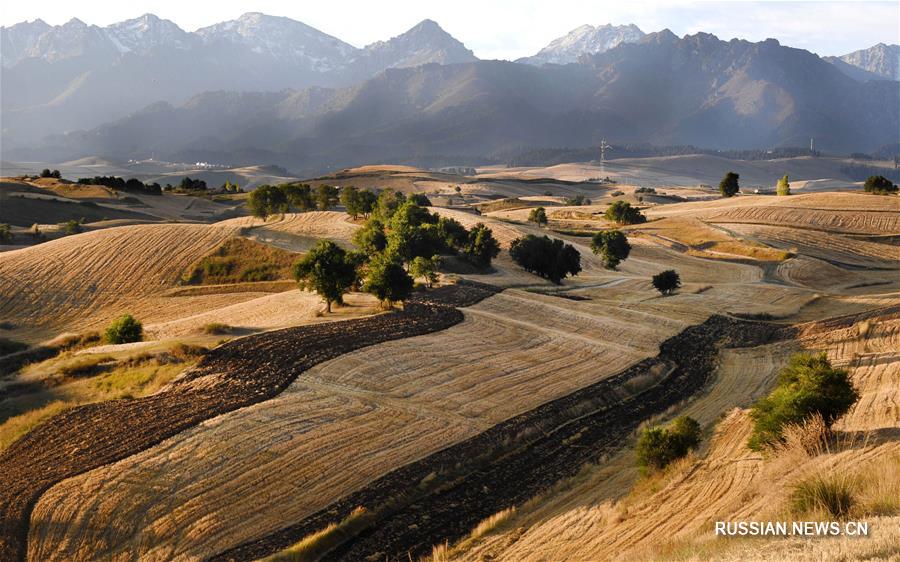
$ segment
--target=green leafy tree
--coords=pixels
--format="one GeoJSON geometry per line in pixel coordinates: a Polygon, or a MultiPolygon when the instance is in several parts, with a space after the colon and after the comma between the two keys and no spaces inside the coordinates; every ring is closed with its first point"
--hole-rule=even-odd
{"type": "Polygon", "coordinates": [[[556,284],[561,284],[562,279],[569,275],[576,275],[581,271],[580,254],[571,244],[566,244],[562,241],[544,236],[527,235],[513,241],[509,250],[511,258],[527,271],[547,279],[556,284]]]}
{"type": "Polygon", "coordinates": [[[12,241],[13,237],[10,225],[5,223],[0,223],[0,243],[7,243],[12,241]]]}
{"type": "Polygon", "coordinates": [[[354,219],[363,214],[362,203],[359,190],[353,186],[346,186],[341,189],[340,196],[340,202],[345,208],[348,214],[354,219]]]}
{"type": "Polygon", "coordinates": [[[615,269],[621,261],[625,260],[629,256],[631,247],[627,240],[626,236],[621,231],[615,230],[597,232],[593,237],[591,243],[591,248],[594,253],[602,258],[605,267],[611,269],[615,269]]]}
{"type": "Polygon", "coordinates": [[[469,233],[465,227],[457,220],[442,216],[438,218],[437,228],[447,248],[457,252],[465,250],[468,243],[469,233]]]}
{"type": "Polygon", "coordinates": [[[539,207],[532,209],[528,217],[528,221],[536,223],[540,227],[544,225],[548,224],[548,218],[544,207],[539,207]]]}
{"type": "Polygon", "coordinates": [[[399,259],[382,253],[370,262],[368,274],[364,289],[378,298],[388,308],[392,307],[393,303],[405,300],[411,294],[413,287],[413,280],[404,268],[399,259]]]}
{"type": "Polygon", "coordinates": [[[666,270],[652,277],[652,284],[662,295],[670,295],[681,286],[681,282],[679,274],[674,270],[666,270]]]}
{"type": "Polygon", "coordinates": [[[388,188],[380,192],[377,198],[373,214],[385,224],[389,221],[398,207],[405,201],[405,196],[401,193],[388,188]]]}
{"type": "Polygon", "coordinates": [[[699,446],[701,429],[697,421],[687,416],[681,416],[665,427],[659,426],[644,429],[637,442],[636,447],[637,460],[640,467],[647,469],[662,469],[675,460],[683,457],[699,446]]]}
{"type": "Polygon", "coordinates": [[[387,238],[387,251],[407,263],[419,256],[427,257],[432,255],[441,253],[445,248],[437,225],[438,219],[436,215],[408,200],[396,209],[389,222],[387,238]]]}
{"type": "Polygon", "coordinates": [[[831,426],[835,420],[847,412],[860,396],[853,386],[846,370],[832,368],[826,353],[816,354],[799,353],[792,356],[788,364],[779,375],[776,387],[769,395],[759,400],[751,409],[750,416],[753,422],[753,430],[748,445],[751,449],[759,450],[782,440],[784,428],[789,424],[799,424],[816,414],[821,415],[827,427],[831,426]]]}
{"type": "Polygon", "coordinates": [[[52,173],[50,169],[46,168],[41,171],[40,177],[43,178],[48,178],[52,177],[52,173]]]}
{"type": "Polygon", "coordinates": [[[870,193],[885,195],[894,194],[898,192],[898,186],[894,184],[884,176],[879,175],[868,177],[864,184],[864,191],[870,193]]]}
{"type": "Polygon", "coordinates": [[[261,185],[250,193],[247,200],[247,207],[252,215],[259,218],[266,219],[271,215],[280,214],[285,213],[288,209],[288,201],[284,191],[276,186],[268,185],[261,185]]]}
{"type": "Polygon", "coordinates": [[[440,266],[441,258],[438,254],[428,258],[418,255],[410,264],[410,273],[413,278],[424,278],[427,287],[431,288],[438,279],[438,275],[437,271],[440,266]]]}
{"type": "Polygon", "coordinates": [[[729,171],[720,182],[719,187],[720,193],[725,197],[731,197],[737,194],[739,190],[739,174],[729,171]]]}
{"type": "Polygon", "coordinates": [[[108,343],[115,344],[121,344],[142,341],[143,335],[143,331],[142,324],[130,314],[124,314],[113,321],[105,330],[105,339],[108,343]]]}
{"type": "Polygon", "coordinates": [[[621,200],[617,200],[610,204],[606,210],[604,215],[606,219],[617,224],[626,225],[643,223],[647,220],[640,211],[629,203],[621,200]]]}
{"type": "Polygon", "coordinates": [[[424,194],[412,194],[406,199],[422,207],[428,207],[432,206],[432,203],[428,197],[424,194]]]}
{"type": "Polygon", "coordinates": [[[787,173],[777,182],[776,191],[777,195],[782,196],[787,196],[791,194],[789,181],[787,173]]]}
{"type": "Polygon", "coordinates": [[[569,206],[582,206],[591,204],[591,200],[581,193],[575,196],[566,199],[565,204],[569,206]]]}
{"type": "Polygon", "coordinates": [[[359,208],[362,214],[367,217],[371,215],[375,207],[377,200],[377,195],[372,191],[368,189],[363,189],[359,191],[359,208]]]}
{"type": "Polygon", "coordinates": [[[320,240],[315,247],[294,264],[293,269],[294,276],[302,288],[312,290],[321,296],[326,302],[326,312],[331,313],[332,303],[342,304],[344,295],[357,280],[357,260],[338,245],[328,240],[320,240]]]}
{"type": "Polygon", "coordinates": [[[318,210],[324,211],[336,206],[339,200],[337,188],[323,184],[320,184],[317,189],[315,199],[318,210]]]}
{"type": "Polygon", "coordinates": [[[467,260],[476,265],[483,268],[489,267],[493,258],[500,254],[500,245],[493,236],[491,229],[486,226],[482,223],[477,223],[469,232],[466,246],[462,253],[467,260]]]}
{"type": "Polygon", "coordinates": [[[352,239],[353,243],[367,256],[372,257],[386,249],[387,239],[384,230],[384,225],[376,217],[371,217],[366,223],[353,234],[352,239]]]}
{"type": "Polygon", "coordinates": [[[310,185],[303,183],[288,183],[278,185],[278,188],[283,194],[288,206],[299,212],[305,212],[315,210],[316,206],[310,185]]]}

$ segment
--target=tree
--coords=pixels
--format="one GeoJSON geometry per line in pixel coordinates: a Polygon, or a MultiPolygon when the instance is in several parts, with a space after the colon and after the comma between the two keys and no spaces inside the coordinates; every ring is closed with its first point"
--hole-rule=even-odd
{"type": "Polygon", "coordinates": [[[288,209],[288,201],[284,191],[276,186],[268,185],[261,185],[250,193],[247,200],[247,208],[253,216],[261,218],[265,220],[271,215],[285,213],[288,209]]]}
{"type": "Polygon", "coordinates": [[[552,239],[546,236],[527,235],[513,241],[509,250],[511,258],[527,271],[548,279],[555,284],[561,284],[562,279],[569,275],[576,275],[581,271],[580,254],[571,244],[566,244],[558,239],[552,239]]]}
{"type": "Polygon", "coordinates": [[[424,207],[428,207],[432,206],[430,199],[424,194],[411,194],[406,200],[411,201],[418,205],[424,207]]]}
{"type": "Polygon", "coordinates": [[[313,210],[317,207],[312,194],[310,185],[302,183],[287,183],[276,186],[283,194],[288,206],[299,212],[304,212],[313,210]]]}
{"type": "Polygon", "coordinates": [[[787,196],[791,194],[789,181],[786,173],[778,182],[776,187],[776,191],[777,195],[782,196],[787,196]]]}
{"type": "Polygon", "coordinates": [[[43,178],[48,178],[52,177],[52,173],[50,169],[46,168],[41,171],[40,177],[43,178]]]}
{"type": "Polygon", "coordinates": [[[189,177],[184,177],[181,181],[179,185],[179,189],[183,191],[204,191],[207,189],[207,185],[205,181],[200,179],[194,180],[189,177]]]}
{"type": "Polygon", "coordinates": [[[579,194],[575,196],[565,200],[565,204],[569,206],[577,206],[590,205],[592,201],[583,194],[579,194]]]}
{"type": "Polygon", "coordinates": [[[528,221],[536,223],[540,227],[544,225],[548,224],[548,218],[544,207],[538,207],[529,212],[528,221]]]}
{"type": "Polygon", "coordinates": [[[672,294],[675,290],[681,286],[681,282],[679,274],[674,270],[666,270],[652,277],[652,284],[661,294],[666,295],[672,294]]]}
{"type": "Polygon", "coordinates": [[[294,264],[293,269],[294,276],[302,288],[315,291],[326,301],[326,311],[330,314],[332,303],[343,304],[342,297],[356,281],[357,277],[356,260],[349,257],[347,251],[328,240],[320,240],[315,247],[294,264]]]}
{"type": "Polygon", "coordinates": [[[361,194],[359,190],[353,186],[346,186],[341,189],[340,196],[340,202],[345,208],[348,214],[354,219],[363,214],[361,194]]]}
{"type": "Polygon", "coordinates": [[[404,300],[411,294],[413,287],[413,280],[403,267],[399,259],[384,253],[371,260],[367,279],[364,289],[380,299],[387,308],[392,307],[393,303],[404,300]]]}
{"type": "Polygon", "coordinates": [[[372,257],[385,249],[387,245],[387,241],[383,224],[377,218],[372,217],[359,229],[353,234],[352,239],[353,243],[367,256],[372,257]]]}
{"type": "Polygon", "coordinates": [[[338,192],[337,188],[323,184],[320,184],[316,191],[316,204],[319,211],[324,211],[338,204],[338,192]]]}
{"type": "Polygon", "coordinates": [[[401,193],[388,188],[379,193],[373,212],[381,221],[386,223],[391,218],[398,207],[405,201],[405,196],[401,193]]]}
{"type": "Polygon", "coordinates": [[[898,192],[898,186],[883,176],[879,175],[877,176],[869,176],[864,184],[864,190],[865,192],[883,195],[893,194],[898,192]]]}
{"type": "Polygon", "coordinates": [[[56,179],[61,179],[61,174],[59,170],[54,169],[51,173],[51,177],[52,177],[56,179]]]}
{"type": "Polygon", "coordinates": [[[817,414],[821,415],[827,427],[849,410],[859,397],[850,380],[846,370],[832,368],[826,353],[816,354],[799,353],[792,356],[788,364],[779,375],[776,387],[769,395],[759,400],[751,409],[750,416],[753,422],[753,430],[748,445],[751,449],[759,450],[782,440],[784,427],[789,424],[799,424],[817,414]]]}
{"type": "Polygon", "coordinates": [[[739,174],[729,171],[720,182],[719,187],[720,193],[725,197],[731,197],[738,193],[739,189],[739,174]]]}
{"type": "Polygon", "coordinates": [[[689,451],[698,447],[700,440],[700,424],[695,420],[687,416],[681,416],[665,427],[658,426],[644,429],[636,444],[637,462],[643,468],[663,469],[673,461],[685,456],[689,451]]]}
{"type": "Polygon", "coordinates": [[[620,231],[617,230],[601,231],[594,235],[591,242],[591,248],[594,253],[602,258],[606,268],[615,269],[620,262],[624,260],[629,256],[631,247],[627,240],[626,236],[620,231]]]}
{"type": "Polygon", "coordinates": [[[413,278],[425,278],[426,286],[430,288],[438,279],[437,271],[440,266],[441,260],[440,255],[433,255],[430,259],[422,256],[417,256],[410,264],[410,273],[413,278]]]}
{"type": "Polygon", "coordinates": [[[606,210],[604,215],[606,219],[617,224],[626,225],[643,223],[647,220],[640,211],[629,203],[621,200],[617,200],[610,204],[606,210]]]}
{"type": "Polygon", "coordinates": [[[105,330],[105,338],[108,343],[115,344],[131,343],[141,341],[143,336],[142,324],[131,315],[126,313],[114,320],[105,330]]]}
{"type": "Polygon", "coordinates": [[[0,223],[0,243],[7,243],[12,241],[13,237],[11,230],[10,225],[5,223],[0,223]]]}
{"type": "Polygon", "coordinates": [[[398,257],[404,262],[409,262],[418,256],[426,257],[441,253],[445,248],[441,235],[437,227],[438,217],[407,199],[403,204],[398,207],[390,219],[387,237],[387,251],[398,257]]]}
{"type": "Polygon", "coordinates": [[[463,251],[467,248],[469,233],[463,225],[457,220],[442,216],[438,218],[437,227],[439,233],[443,240],[445,247],[455,252],[463,251]]]}
{"type": "Polygon", "coordinates": [[[493,236],[491,229],[487,227],[482,223],[477,223],[468,233],[468,238],[466,246],[462,252],[465,258],[472,263],[480,267],[485,268],[489,267],[492,259],[496,257],[500,251],[500,245],[493,236]]]}

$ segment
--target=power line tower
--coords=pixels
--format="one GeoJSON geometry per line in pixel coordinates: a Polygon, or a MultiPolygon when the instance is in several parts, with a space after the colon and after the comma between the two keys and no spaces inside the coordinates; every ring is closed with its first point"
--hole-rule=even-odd
{"type": "Polygon", "coordinates": [[[601,178],[605,177],[605,171],[606,151],[612,148],[605,140],[606,139],[601,139],[600,148],[600,170],[601,178]]]}

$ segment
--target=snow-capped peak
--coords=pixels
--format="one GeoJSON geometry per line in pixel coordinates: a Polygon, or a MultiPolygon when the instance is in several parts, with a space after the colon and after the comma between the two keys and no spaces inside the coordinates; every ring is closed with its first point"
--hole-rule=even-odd
{"type": "Polygon", "coordinates": [[[189,48],[192,37],[173,22],[148,13],[136,18],[113,24],[105,28],[107,34],[120,53],[131,52],[129,51],[144,52],[158,46],[167,45],[179,48],[189,48]]]}
{"type": "Polygon", "coordinates": [[[549,63],[565,64],[577,61],[581,55],[602,53],[622,43],[636,42],[646,35],[634,24],[615,26],[609,24],[598,26],[593,26],[585,24],[554,40],[534,56],[521,59],[518,61],[538,65],[549,63]]]}

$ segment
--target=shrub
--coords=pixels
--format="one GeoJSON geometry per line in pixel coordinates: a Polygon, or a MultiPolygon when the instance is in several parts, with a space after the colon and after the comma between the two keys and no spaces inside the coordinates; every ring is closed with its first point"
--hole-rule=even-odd
{"type": "Polygon", "coordinates": [[[314,210],[316,206],[310,185],[302,183],[291,183],[289,184],[279,184],[277,187],[283,194],[288,207],[300,212],[304,212],[314,210]]]}
{"type": "Polygon", "coordinates": [[[725,197],[731,197],[738,193],[739,189],[739,174],[729,171],[720,182],[719,187],[720,193],[725,197]]]}
{"type": "Polygon", "coordinates": [[[789,424],[799,424],[816,414],[821,415],[826,427],[830,427],[836,419],[848,411],[859,397],[849,379],[847,371],[833,368],[824,352],[818,355],[799,353],[791,357],[788,365],[780,372],[775,390],[755,403],[749,415],[753,421],[753,430],[748,445],[752,450],[759,450],[782,441],[785,426],[789,424]]]}
{"type": "Polygon", "coordinates": [[[59,367],[58,372],[63,376],[75,378],[94,375],[110,368],[108,364],[114,360],[111,356],[105,355],[103,356],[90,356],[78,359],[72,362],[59,367]]]}
{"type": "Polygon", "coordinates": [[[346,251],[329,240],[320,240],[317,245],[294,265],[294,276],[302,288],[314,290],[318,294],[326,301],[326,311],[330,313],[332,303],[343,304],[342,297],[357,280],[356,262],[349,258],[346,251]]]}
{"type": "Polygon", "coordinates": [[[556,284],[561,284],[562,279],[569,275],[576,275],[581,271],[580,254],[571,244],[566,244],[560,240],[542,236],[526,235],[525,237],[514,240],[511,245],[509,250],[511,258],[527,271],[547,279],[556,284]]]}
{"type": "Polygon", "coordinates": [[[591,200],[582,194],[579,194],[573,197],[565,199],[565,204],[569,206],[582,206],[591,204],[591,200]]]}
{"type": "Polygon", "coordinates": [[[795,486],[790,496],[791,506],[795,513],[802,514],[821,510],[838,519],[846,517],[855,503],[855,484],[854,479],[844,473],[836,474],[817,475],[800,482],[795,486]]]}
{"type": "Polygon", "coordinates": [[[531,210],[528,217],[528,221],[536,223],[539,227],[548,223],[548,218],[544,207],[538,207],[531,210]]]}
{"type": "Polygon", "coordinates": [[[789,181],[786,173],[778,182],[776,187],[776,191],[777,195],[782,196],[787,196],[791,194],[789,181]]]}
{"type": "Polygon", "coordinates": [[[68,221],[59,225],[59,229],[65,233],[63,234],[70,235],[77,234],[82,232],[82,228],[80,223],[76,219],[72,219],[68,221]]]}
{"type": "Polygon", "coordinates": [[[623,196],[624,194],[624,192],[620,190],[617,190],[610,193],[611,198],[612,197],[616,197],[623,196]]]}
{"type": "Polygon", "coordinates": [[[631,247],[626,237],[621,231],[615,230],[599,232],[592,237],[591,246],[593,252],[601,257],[604,263],[604,266],[610,269],[615,269],[620,262],[628,257],[631,247]]]}
{"type": "Polygon", "coordinates": [[[607,208],[604,215],[606,219],[621,225],[626,225],[643,223],[647,220],[640,211],[629,203],[624,201],[615,201],[607,208]]]}
{"type": "Polygon", "coordinates": [[[222,323],[215,323],[209,323],[203,326],[202,331],[203,333],[211,335],[221,335],[230,334],[232,331],[232,327],[226,324],[222,323]]]}
{"type": "Polygon", "coordinates": [[[205,181],[198,179],[194,180],[189,177],[184,177],[179,184],[178,189],[182,191],[207,191],[207,185],[205,181]]]}
{"type": "Polygon", "coordinates": [[[10,225],[5,223],[0,223],[0,243],[7,243],[12,241],[13,237],[10,225]]]}
{"type": "Polygon", "coordinates": [[[387,240],[382,222],[376,218],[372,217],[367,221],[363,227],[355,231],[352,237],[352,241],[362,252],[371,257],[377,254],[385,249],[387,245],[387,240]]]}
{"type": "Polygon", "coordinates": [[[680,275],[674,270],[666,270],[652,277],[652,284],[661,294],[666,295],[672,294],[677,289],[681,286],[680,275]]]}
{"type": "Polygon", "coordinates": [[[430,258],[419,256],[413,259],[410,265],[410,274],[415,278],[424,278],[427,287],[432,287],[434,283],[438,280],[437,270],[440,265],[441,259],[439,255],[435,255],[430,258]]]}
{"type": "Polygon", "coordinates": [[[656,194],[656,192],[655,188],[649,187],[639,187],[634,190],[634,193],[639,193],[656,194]]]}
{"type": "Polygon", "coordinates": [[[681,416],[665,427],[658,426],[644,429],[637,442],[636,449],[638,465],[644,468],[662,469],[673,461],[683,457],[691,450],[696,449],[700,441],[700,424],[692,418],[685,416],[681,416]]]}
{"type": "Polygon", "coordinates": [[[115,344],[119,344],[137,342],[142,340],[143,334],[142,324],[130,314],[124,314],[112,322],[106,329],[105,334],[105,338],[108,343],[115,344]]]}
{"type": "Polygon", "coordinates": [[[872,176],[868,177],[864,184],[864,190],[865,192],[883,195],[893,194],[898,192],[898,186],[894,184],[888,179],[881,175],[876,176],[872,176]]]}

